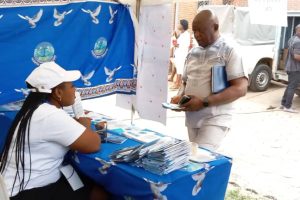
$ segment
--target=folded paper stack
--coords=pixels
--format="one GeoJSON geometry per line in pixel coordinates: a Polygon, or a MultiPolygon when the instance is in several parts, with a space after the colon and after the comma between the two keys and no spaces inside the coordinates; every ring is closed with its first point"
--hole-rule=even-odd
{"type": "Polygon", "coordinates": [[[142,167],[147,170],[153,173],[161,175],[163,174],[167,174],[175,170],[179,169],[188,165],[191,148],[190,143],[187,141],[180,140],[173,138],[168,137],[164,137],[155,141],[130,148],[119,150],[115,152],[111,155],[112,160],[116,162],[133,162],[137,165],[142,167]]]}

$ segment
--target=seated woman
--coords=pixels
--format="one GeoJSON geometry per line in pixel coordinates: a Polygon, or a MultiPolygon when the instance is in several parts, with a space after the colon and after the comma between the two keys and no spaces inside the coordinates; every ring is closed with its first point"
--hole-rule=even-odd
{"type": "Polygon", "coordinates": [[[80,78],[80,72],[76,70],[72,71],[67,71],[52,61],[42,64],[31,72],[31,74],[27,77],[26,82],[31,92],[27,97],[21,109],[16,116],[9,131],[1,157],[0,171],[4,178],[10,195],[12,200],[51,200],[76,199],[80,200],[91,199],[91,187],[84,186],[83,188],[73,191],[67,180],[60,171],[65,154],[71,149],[84,153],[91,153],[99,150],[101,142],[99,135],[90,129],[91,120],[87,118],[79,118],[77,121],[69,116],[62,108],[73,104],[75,99],[75,89],[72,82],[80,78]]]}

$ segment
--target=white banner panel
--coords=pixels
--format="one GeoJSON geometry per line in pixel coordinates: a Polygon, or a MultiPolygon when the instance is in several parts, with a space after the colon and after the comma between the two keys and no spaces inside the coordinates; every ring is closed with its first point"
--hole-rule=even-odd
{"type": "Polygon", "coordinates": [[[250,21],[252,24],[273,25],[278,26],[282,26],[286,27],[287,25],[287,0],[249,0],[248,2],[250,10],[250,21]]]}

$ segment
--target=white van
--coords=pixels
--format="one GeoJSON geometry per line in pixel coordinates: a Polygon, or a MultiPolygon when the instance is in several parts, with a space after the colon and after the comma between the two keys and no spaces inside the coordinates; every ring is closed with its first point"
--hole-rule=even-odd
{"type": "MultiPolygon", "coordinates": [[[[300,11],[288,11],[288,27],[258,25],[250,24],[249,9],[246,7],[218,6],[206,6],[198,9],[207,8],[213,10],[218,15],[221,29],[221,33],[231,39],[237,46],[239,52],[242,56],[244,68],[248,70],[249,80],[249,86],[252,91],[256,91],[258,92],[267,90],[271,80],[287,83],[288,81],[288,77],[285,70],[285,66],[288,50],[288,41],[294,34],[294,30],[296,25],[300,24],[300,11]]],[[[300,97],[300,87],[295,93],[300,97]]]]}

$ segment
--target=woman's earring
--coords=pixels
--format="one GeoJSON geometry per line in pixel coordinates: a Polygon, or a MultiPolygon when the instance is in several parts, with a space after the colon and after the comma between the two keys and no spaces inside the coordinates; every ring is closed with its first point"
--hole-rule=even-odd
{"type": "Polygon", "coordinates": [[[59,102],[61,102],[62,98],[60,96],[59,98],[59,102]]]}

